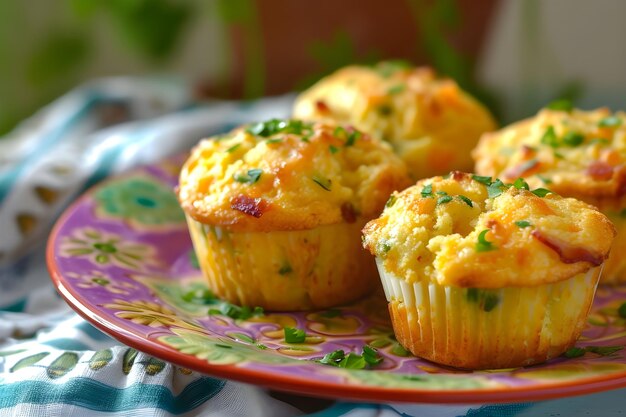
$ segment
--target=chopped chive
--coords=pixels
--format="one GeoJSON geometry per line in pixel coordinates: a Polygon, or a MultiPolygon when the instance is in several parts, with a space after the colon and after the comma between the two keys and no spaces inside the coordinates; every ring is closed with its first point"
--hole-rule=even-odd
{"type": "Polygon", "coordinates": [[[337,153],[339,150],[340,149],[333,145],[330,145],[329,148],[330,153],[333,154],[337,153]]]}
{"type": "Polygon", "coordinates": [[[216,298],[212,291],[208,289],[204,288],[205,289],[197,289],[189,291],[182,295],[182,299],[187,302],[195,304],[199,304],[204,305],[212,304],[216,298]]]}
{"type": "Polygon", "coordinates": [[[461,200],[470,207],[473,207],[473,203],[472,200],[467,197],[463,195],[458,195],[458,198],[461,200]]]}
{"type": "Polygon", "coordinates": [[[546,106],[548,109],[562,111],[569,112],[573,109],[573,105],[571,101],[567,99],[559,99],[550,103],[546,106]]]}
{"type": "Polygon", "coordinates": [[[623,318],[626,318],[626,302],[625,302],[621,304],[617,311],[619,316],[623,318]]]}
{"type": "Polygon", "coordinates": [[[557,147],[559,146],[558,139],[556,135],[555,130],[553,126],[549,126],[545,132],[540,140],[542,144],[548,145],[552,147],[557,147]]]}
{"type": "Polygon", "coordinates": [[[524,228],[531,226],[533,225],[528,221],[524,220],[519,220],[521,221],[516,221],[514,222],[518,227],[523,229],[524,228]]]}
{"type": "Polygon", "coordinates": [[[437,200],[437,205],[440,205],[448,203],[453,200],[453,197],[448,195],[446,195],[439,197],[437,200]]]}
{"type": "Polygon", "coordinates": [[[490,186],[492,183],[492,179],[490,176],[486,176],[472,175],[472,177],[471,178],[476,181],[487,186],[490,186]]]}
{"type": "Polygon", "coordinates": [[[602,119],[598,122],[598,126],[601,127],[610,127],[612,128],[620,126],[622,123],[622,119],[616,116],[609,116],[602,119]]]}
{"type": "Polygon", "coordinates": [[[509,187],[509,186],[503,183],[500,179],[496,179],[491,185],[489,185],[487,189],[489,198],[493,198],[497,197],[502,194],[503,191],[509,187]]]}
{"type": "Polygon", "coordinates": [[[613,354],[623,349],[623,346],[589,346],[585,348],[587,351],[603,356],[608,356],[613,354]]]}
{"type": "Polygon", "coordinates": [[[313,124],[297,120],[290,120],[272,119],[270,120],[250,125],[246,130],[247,133],[257,136],[264,137],[269,137],[279,133],[290,133],[299,135],[311,130],[313,124]]]}
{"type": "Polygon", "coordinates": [[[466,297],[469,302],[476,303],[483,311],[488,312],[492,311],[500,302],[499,296],[492,291],[475,288],[468,288],[466,297]]]}
{"type": "Polygon", "coordinates": [[[553,192],[545,188],[537,188],[537,189],[530,191],[534,194],[539,197],[544,197],[548,194],[553,192]]]}
{"type": "Polygon", "coordinates": [[[284,327],[284,336],[285,342],[290,343],[303,343],[306,339],[306,335],[305,331],[297,328],[284,327]]]}
{"type": "Polygon", "coordinates": [[[349,134],[345,144],[346,147],[353,146],[356,140],[360,138],[362,134],[361,133],[361,132],[355,130],[349,134]]]}
{"type": "Polygon", "coordinates": [[[227,149],[226,150],[227,153],[231,153],[238,149],[241,145],[241,143],[240,143],[232,146],[227,149]]]}
{"type": "Polygon", "coordinates": [[[331,191],[331,188],[332,182],[330,179],[321,177],[316,175],[312,177],[312,180],[319,185],[319,186],[327,191],[331,191]]]}
{"type": "Polygon", "coordinates": [[[259,179],[264,170],[260,169],[249,169],[246,174],[235,174],[233,178],[238,182],[248,184],[252,184],[256,183],[259,179]]]}
{"type": "Polygon", "coordinates": [[[428,184],[422,189],[421,193],[422,197],[432,197],[433,193],[432,192],[432,184],[428,184]]]}
{"type": "Polygon", "coordinates": [[[522,178],[517,178],[513,184],[513,186],[517,189],[521,189],[528,190],[530,189],[528,183],[522,178]]]}
{"type": "Polygon", "coordinates": [[[380,252],[385,253],[389,252],[391,250],[392,246],[388,242],[384,241],[379,244],[379,246],[380,252]]]}
{"type": "Polygon", "coordinates": [[[449,194],[448,193],[444,191],[437,191],[436,194],[441,196],[445,196],[449,194]]]}
{"type": "Polygon", "coordinates": [[[565,134],[562,138],[562,140],[564,144],[569,146],[574,147],[581,145],[584,141],[584,136],[581,134],[576,132],[572,132],[570,131],[565,134]]]}
{"type": "Polygon", "coordinates": [[[396,203],[397,199],[396,195],[392,194],[389,198],[385,205],[385,207],[391,207],[396,203]]]}
{"type": "Polygon", "coordinates": [[[375,366],[382,362],[383,358],[379,356],[375,349],[366,345],[363,349],[362,354],[358,354],[350,352],[346,354],[343,350],[336,350],[327,354],[321,359],[317,361],[317,362],[327,365],[350,369],[363,369],[369,366],[375,366]]]}
{"type": "Polygon", "coordinates": [[[268,139],[266,140],[266,144],[274,144],[282,142],[284,140],[281,138],[271,138],[273,139],[268,139]]]}
{"type": "Polygon", "coordinates": [[[586,352],[586,349],[577,347],[573,347],[564,352],[563,356],[567,357],[568,358],[576,358],[584,356],[586,352]]]}
{"type": "Polygon", "coordinates": [[[367,363],[368,364],[372,366],[377,365],[381,362],[382,362],[383,358],[378,355],[378,351],[374,348],[370,346],[366,345],[363,348],[363,353],[362,355],[364,359],[367,363]]]}
{"type": "Polygon", "coordinates": [[[389,78],[395,73],[399,71],[408,69],[413,66],[408,62],[403,60],[392,60],[390,61],[385,61],[378,64],[374,69],[384,78],[389,78]]]}
{"type": "Polygon", "coordinates": [[[394,95],[403,92],[406,88],[407,87],[403,84],[398,84],[391,87],[387,90],[387,93],[390,95],[394,95]]]}
{"type": "Polygon", "coordinates": [[[497,248],[493,245],[493,243],[486,240],[486,235],[489,231],[489,229],[484,229],[478,236],[478,241],[476,244],[475,248],[476,252],[482,252],[491,251],[497,248]]]}

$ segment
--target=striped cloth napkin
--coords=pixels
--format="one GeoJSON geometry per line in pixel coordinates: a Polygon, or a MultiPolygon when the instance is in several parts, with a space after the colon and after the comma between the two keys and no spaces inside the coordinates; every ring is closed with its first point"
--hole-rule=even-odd
{"type": "Polygon", "coordinates": [[[45,267],[44,244],[52,224],[64,207],[88,187],[102,179],[142,164],[155,162],[189,148],[201,138],[219,133],[246,122],[288,116],[293,96],[262,99],[252,102],[229,102],[217,101],[194,105],[187,85],[179,80],[166,78],[144,79],[121,78],[95,81],[68,93],[24,122],[0,142],[0,416],[102,416],[121,415],[144,416],[352,416],[494,417],[509,416],[616,416],[626,412],[625,389],[575,398],[523,404],[479,405],[367,404],[315,399],[269,391],[263,388],[214,378],[194,372],[149,356],[121,344],[97,330],[77,316],[55,292],[45,267]]]}

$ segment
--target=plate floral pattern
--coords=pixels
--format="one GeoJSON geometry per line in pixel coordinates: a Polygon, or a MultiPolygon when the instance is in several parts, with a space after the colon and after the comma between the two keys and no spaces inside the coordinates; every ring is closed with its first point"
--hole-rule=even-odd
{"type": "Polygon", "coordinates": [[[168,361],[209,374],[315,395],[386,401],[462,402],[494,402],[528,400],[587,393],[626,385],[626,303],[626,287],[599,287],[587,327],[573,352],[542,365],[518,369],[472,372],[443,367],[412,356],[394,338],[382,291],[349,306],[329,310],[297,313],[221,314],[237,308],[212,296],[199,271],[184,219],[174,194],[177,168],[185,158],[178,157],[108,181],[88,192],[69,208],[55,227],[48,244],[48,264],[57,289],[76,310],[101,329],[131,346],[168,361]],[[324,355],[337,350],[360,353],[365,345],[373,346],[384,360],[376,366],[358,370],[326,365],[318,362],[324,355]],[[306,337],[303,343],[286,343],[283,330],[286,326],[306,330],[306,337]]]}

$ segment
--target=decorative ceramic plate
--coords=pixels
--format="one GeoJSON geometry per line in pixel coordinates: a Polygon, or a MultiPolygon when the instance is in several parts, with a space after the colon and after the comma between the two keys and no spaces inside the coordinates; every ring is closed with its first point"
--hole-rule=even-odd
{"type": "Polygon", "coordinates": [[[444,402],[480,403],[534,400],[580,394],[626,386],[626,351],[620,349],[626,342],[626,320],[618,309],[626,299],[626,287],[599,288],[588,324],[577,345],[576,358],[561,357],[539,366],[493,371],[469,372],[442,367],[410,355],[394,339],[383,295],[377,294],[350,306],[319,312],[253,314],[212,297],[198,269],[184,219],[173,192],[182,158],[174,158],[159,165],[147,167],[125,176],[110,180],[86,193],[59,220],[48,242],[48,264],[53,280],[60,293],[75,310],[100,329],[127,345],[178,365],[216,376],[304,394],[375,401],[444,402]],[[365,344],[376,347],[383,360],[380,364],[362,369],[350,369],[322,364],[317,361],[328,353],[338,350],[360,354],[365,344]],[[286,343],[283,327],[306,329],[306,340],[302,343],[286,343]]]}

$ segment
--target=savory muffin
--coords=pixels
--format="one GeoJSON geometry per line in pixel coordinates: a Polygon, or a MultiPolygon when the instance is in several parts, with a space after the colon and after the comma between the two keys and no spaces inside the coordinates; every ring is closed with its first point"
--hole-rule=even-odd
{"type": "Polygon", "coordinates": [[[515,123],[496,132],[484,135],[473,153],[476,163],[476,172],[482,175],[497,176],[507,183],[523,176],[531,186],[546,186],[560,195],[577,198],[597,207],[613,221],[618,231],[611,254],[604,267],[602,283],[613,283],[626,282],[626,229],[626,112],[611,113],[607,108],[590,111],[583,111],[565,107],[561,110],[542,109],[535,117],[515,123]]]}
{"type": "Polygon", "coordinates": [[[441,364],[470,369],[504,368],[535,364],[557,356],[573,345],[582,330],[594,295],[602,264],[607,256],[615,231],[610,221],[592,206],[578,200],[561,197],[545,189],[529,190],[528,184],[518,180],[512,187],[492,178],[453,172],[449,178],[437,177],[420,181],[402,192],[393,194],[381,216],[367,224],[364,230],[364,245],[376,258],[396,336],[399,342],[416,355],[441,364]]]}
{"type": "Polygon", "coordinates": [[[214,293],[234,303],[274,310],[297,310],[329,307],[356,299],[370,291],[377,282],[374,264],[360,246],[360,230],[366,221],[378,215],[391,192],[409,185],[409,178],[403,163],[391,150],[389,146],[354,129],[330,124],[275,119],[265,122],[244,126],[225,135],[202,141],[192,152],[182,169],[178,194],[180,202],[186,214],[194,246],[202,269],[214,293]]]}
{"type": "Polygon", "coordinates": [[[417,179],[447,173],[454,169],[470,171],[472,167],[470,152],[482,133],[496,129],[493,118],[485,107],[461,89],[452,79],[439,78],[431,68],[415,68],[401,61],[382,62],[375,66],[352,66],[346,67],[326,77],[299,96],[294,106],[294,116],[301,119],[334,121],[345,124],[349,124],[391,144],[396,152],[406,163],[412,178],[417,179]]]}

